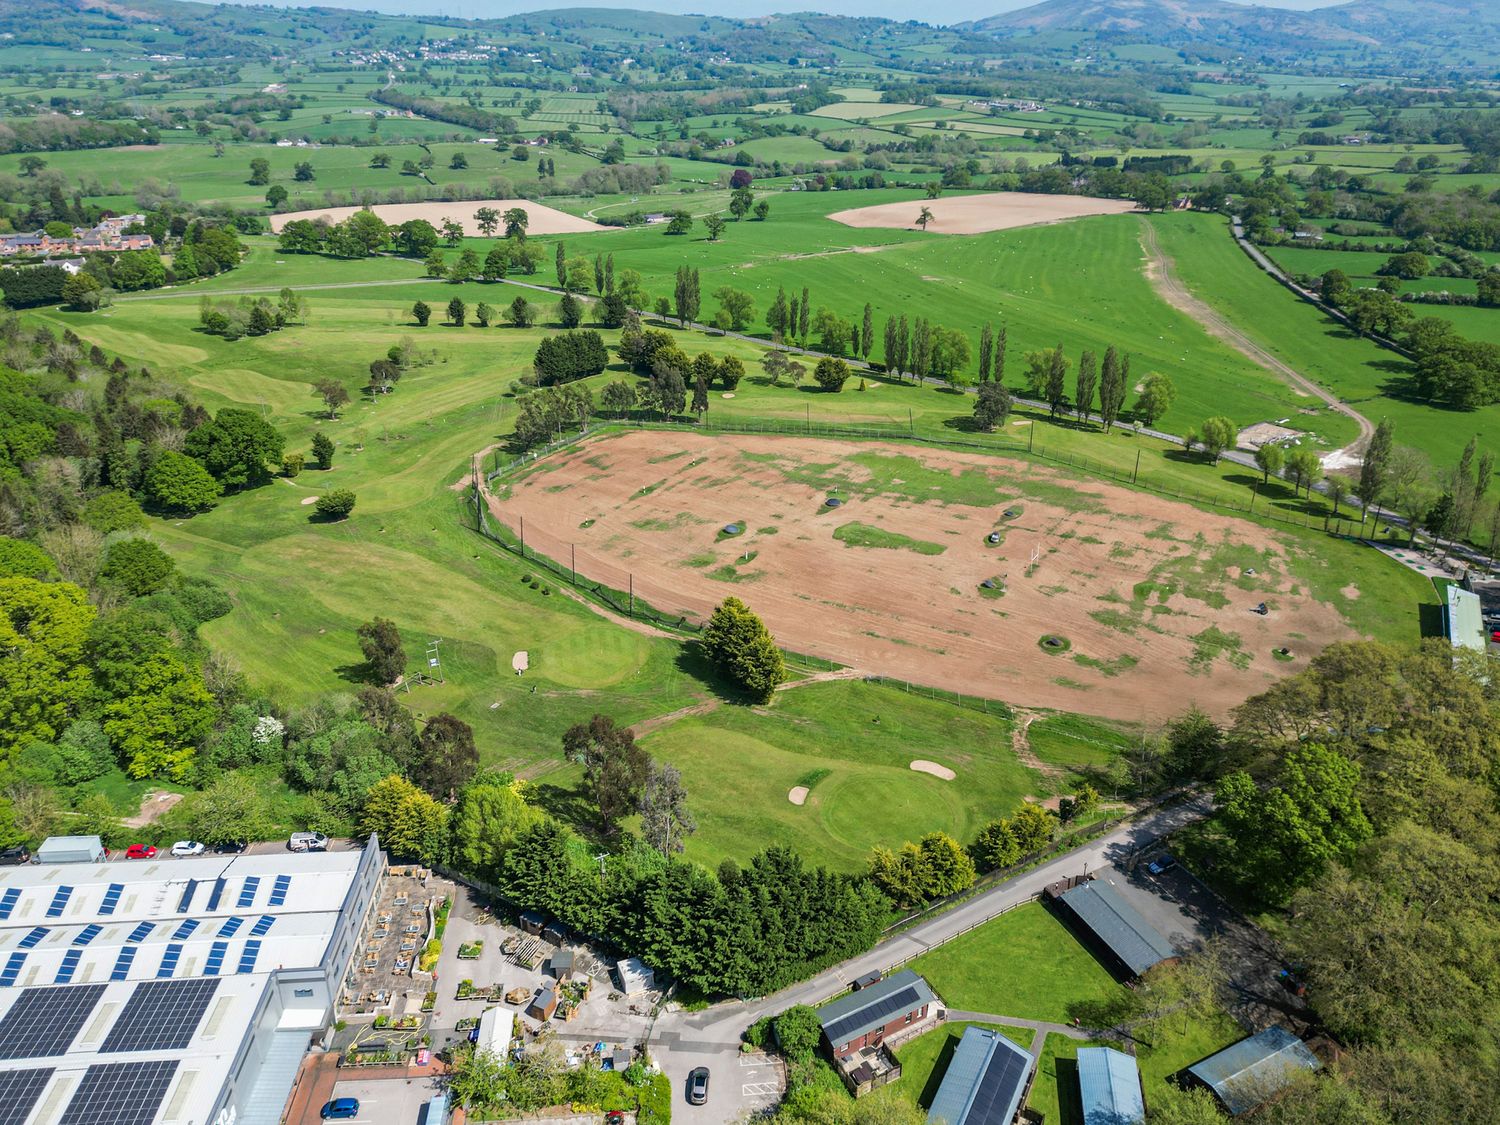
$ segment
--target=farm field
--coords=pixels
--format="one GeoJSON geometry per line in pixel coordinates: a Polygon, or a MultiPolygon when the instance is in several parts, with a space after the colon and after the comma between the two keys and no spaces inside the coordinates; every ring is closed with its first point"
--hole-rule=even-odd
{"type": "Polygon", "coordinates": [[[1311,597],[1299,560],[1286,542],[1258,527],[1110,485],[1081,483],[1051,468],[973,455],[789,438],[680,436],[668,445],[655,433],[628,433],[555,453],[506,483],[489,507],[513,532],[525,520],[528,546],[555,559],[567,559],[576,543],[581,573],[618,591],[629,588],[659,611],[700,621],[728,593],[750,599],[784,645],[873,673],[1017,703],[1140,721],[1157,691],[1219,714],[1305,660],[1274,661],[1271,652],[1309,635],[1325,642],[1354,635],[1337,606],[1311,597]],[[1274,607],[1267,617],[1250,612],[1261,600],[1274,607]]]}
{"type": "MultiPolygon", "coordinates": [[[[478,237],[481,233],[474,215],[478,209],[487,207],[502,213],[518,206],[526,211],[529,222],[527,229],[528,235],[574,234],[601,231],[607,228],[565,212],[526,199],[491,199],[458,203],[440,202],[372,205],[369,209],[389,225],[396,226],[411,220],[425,220],[437,227],[449,219],[460,222],[469,237],[478,237]]],[[[279,213],[271,219],[271,229],[277,233],[289,222],[299,220],[325,221],[331,224],[339,222],[361,209],[352,206],[279,213]]]]}
{"type": "MultiPolygon", "coordinates": [[[[927,233],[962,235],[978,234],[1019,227],[1049,224],[1096,215],[1120,214],[1135,210],[1134,202],[1066,195],[1045,195],[1012,192],[1006,193],[941,197],[921,205],[916,209],[930,212],[931,220],[923,229],[927,233]]],[[[832,220],[857,229],[873,228],[910,230],[918,227],[918,215],[910,203],[881,204],[835,212],[827,216],[832,220]]]]}

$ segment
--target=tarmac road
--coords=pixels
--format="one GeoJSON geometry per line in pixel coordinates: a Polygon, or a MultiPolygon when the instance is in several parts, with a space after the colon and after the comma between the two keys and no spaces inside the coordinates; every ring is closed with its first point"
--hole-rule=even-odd
{"type": "Polygon", "coordinates": [[[865,953],[772,996],[746,1002],[729,1001],[698,1012],[669,1011],[658,1020],[649,1041],[650,1054],[673,1083],[673,1120],[692,1125],[715,1125],[739,1120],[778,1100],[783,1080],[775,1060],[761,1055],[742,1056],[739,1049],[743,1030],[762,1016],[798,1003],[816,1005],[846,990],[854,979],[868,973],[885,971],[951,939],[1011,907],[1037,897],[1049,882],[1124,861],[1164,836],[1208,814],[1211,802],[1204,796],[1190,802],[1151,813],[887,939],[865,953]],[[687,1074],[696,1066],[706,1066],[711,1073],[707,1103],[701,1107],[687,1105],[685,1094],[687,1074]]]}

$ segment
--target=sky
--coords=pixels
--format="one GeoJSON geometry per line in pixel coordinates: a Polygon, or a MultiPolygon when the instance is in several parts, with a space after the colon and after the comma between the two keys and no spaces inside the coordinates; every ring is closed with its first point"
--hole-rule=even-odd
{"type": "MultiPolygon", "coordinates": [[[[702,0],[268,0],[289,7],[323,6],[401,14],[426,14],[468,18],[491,18],[552,8],[603,7],[741,17],[755,17],[781,12],[814,10],[831,14],[876,16],[900,20],[920,15],[924,22],[961,23],[1032,5],[1036,0],[951,0],[943,5],[941,17],[909,0],[702,0]]],[[[1302,10],[1330,6],[1345,0],[1279,0],[1270,6],[1302,10]]],[[[1255,4],[1259,0],[1230,0],[1230,2],[1255,4]]]]}

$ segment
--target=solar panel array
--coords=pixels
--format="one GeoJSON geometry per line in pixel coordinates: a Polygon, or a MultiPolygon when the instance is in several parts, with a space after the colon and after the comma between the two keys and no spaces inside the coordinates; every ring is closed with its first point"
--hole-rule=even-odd
{"type": "Polygon", "coordinates": [[[247,876],[241,889],[237,905],[237,909],[247,909],[252,905],[257,892],[260,880],[259,876],[247,876]]]}
{"type": "Polygon", "coordinates": [[[13,987],[24,964],[27,954],[20,952],[12,952],[9,957],[3,969],[0,969],[0,987],[13,987]]]}
{"type": "Polygon", "coordinates": [[[291,881],[291,875],[280,874],[275,877],[271,894],[268,902],[269,906],[280,906],[285,904],[291,881]]]}
{"type": "Polygon", "coordinates": [[[33,948],[43,940],[50,931],[47,927],[38,926],[29,931],[18,943],[18,948],[25,949],[33,948]]]}
{"type": "Polygon", "coordinates": [[[253,972],[262,943],[257,939],[249,939],[245,944],[237,969],[238,974],[247,974],[253,972]]]}
{"type": "Polygon", "coordinates": [[[20,897],[20,890],[16,888],[7,888],[0,897],[0,920],[8,920],[20,897]]]}
{"type": "Polygon", "coordinates": [[[1025,1055],[1007,1050],[997,1050],[991,1057],[974,1095],[962,1125],[1009,1125],[1010,1119],[1008,1114],[1018,1093],[1019,1088],[1025,1081],[1031,1060],[1025,1055]]]}
{"type": "Polygon", "coordinates": [[[272,915],[263,915],[255,924],[251,929],[250,934],[255,937],[261,937],[268,933],[276,921],[276,917],[272,915]]]}
{"type": "Polygon", "coordinates": [[[227,878],[219,877],[215,881],[205,909],[209,914],[217,910],[227,885],[227,878]]]}
{"type": "Polygon", "coordinates": [[[178,913],[185,913],[189,908],[198,884],[197,880],[193,879],[188,879],[176,911],[178,913]]]}
{"type": "Polygon", "coordinates": [[[880,1026],[887,1022],[887,1017],[905,1013],[922,1006],[920,996],[916,988],[910,986],[876,1000],[837,1020],[825,1029],[829,1043],[837,1046],[848,1040],[857,1029],[871,1025],[880,1026]]]}
{"type": "Polygon", "coordinates": [[[218,932],[217,936],[224,938],[233,936],[244,924],[244,918],[239,916],[231,916],[223,923],[218,932]]]}
{"type": "Polygon", "coordinates": [[[143,921],[136,926],[126,938],[127,941],[137,943],[143,941],[148,934],[154,929],[155,923],[150,921],[143,921]]]}
{"type": "Polygon", "coordinates": [[[138,946],[128,945],[121,948],[110,978],[113,981],[121,981],[127,979],[134,959],[138,951],[138,946]]]}
{"type": "Polygon", "coordinates": [[[77,1090],[59,1121],[59,1125],[151,1125],[174,1078],[178,1064],[176,1060],[101,1064],[89,1067],[77,1090]]]}
{"type": "Polygon", "coordinates": [[[180,924],[171,936],[173,940],[183,940],[189,937],[198,927],[200,923],[195,919],[187,919],[180,924]]]}
{"type": "Polygon", "coordinates": [[[48,918],[61,917],[73,892],[73,887],[66,885],[60,885],[55,892],[52,900],[46,912],[48,918]]]}
{"type": "Polygon", "coordinates": [[[102,925],[96,924],[90,924],[82,929],[75,937],[72,943],[75,946],[86,946],[96,937],[102,932],[102,925]]]}
{"type": "Polygon", "coordinates": [[[71,982],[84,952],[82,948],[71,948],[65,954],[55,976],[55,983],[63,984],[71,982]]]}
{"type": "Polygon", "coordinates": [[[54,1072],[53,1068],[33,1068],[35,1069],[0,1071],[0,1125],[25,1125],[34,1107],[39,1100],[54,1072]]]}
{"type": "Polygon", "coordinates": [[[203,1015],[218,986],[218,980],[210,977],[179,980],[156,980],[137,985],[100,1048],[101,1053],[181,1050],[190,1044],[203,1015]]]}
{"type": "Polygon", "coordinates": [[[47,1057],[65,1054],[85,1021],[97,1006],[108,986],[102,984],[49,986],[24,989],[0,1022],[0,1059],[14,1059],[47,1057]]]}
{"type": "Polygon", "coordinates": [[[124,884],[116,883],[109,883],[99,909],[99,914],[105,916],[112,915],[116,910],[124,889],[124,884]]]}
{"type": "Polygon", "coordinates": [[[156,974],[158,978],[171,978],[176,971],[184,946],[179,943],[170,943],[166,947],[163,957],[156,974]]]}
{"type": "Polygon", "coordinates": [[[216,941],[212,945],[204,967],[204,976],[217,976],[221,969],[228,949],[228,941],[216,941]]]}

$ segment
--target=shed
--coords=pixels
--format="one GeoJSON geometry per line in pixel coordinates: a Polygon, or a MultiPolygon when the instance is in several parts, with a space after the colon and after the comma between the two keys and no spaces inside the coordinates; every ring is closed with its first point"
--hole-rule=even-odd
{"type": "Polygon", "coordinates": [[[447,1095],[440,1092],[432,1097],[424,1107],[422,1125],[446,1125],[448,1114],[447,1095]]]}
{"type": "Polygon", "coordinates": [[[555,990],[549,988],[541,991],[535,998],[527,1009],[526,1014],[532,1018],[542,1021],[550,1019],[558,1006],[559,999],[555,990]]]}
{"type": "Polygon", "coordinates": [[[1035,1063],[1030,1053],[998,1031],[971,1025],[966,1029],[948,1065],[927,1117],[928,1125],[1011,1125],[1024,1102],[1035,1072],[1035,1063]]]}
{"type": "Polygon", "coordinates": [[[1144,1100],[1138,1065],[1134,1058],[1112,1048],[1102,1047],[1084,1047],[1077,1050],[1077,1070],[1084,1125],[1142,1125],[1145,1120],[1144,1100]]]}
{"type": "Polygon", "coordinates": [[[1108,881],[1095,879],[1080,884],[1061,894],[1055,900],[1068,915],[1094,938],[1097,946],[1129,977],[1139,976],[1157,964],[1177,957],[1172,945],[1133,908],[1108,881]]]}
{"type": "Polygon", "coordinates": [[[628,996],[637,996],[655,989],[654,972],[638,958],[632,957],[617,962],[615,967],[620,983],[622,993],[628,996]]]}
{"type": "Polygon", "coordinates": [[[836,1000],[819,1010],[825,1039],[835,1056],[846,1056],[865,1047],[879,1044],[887,1036],[925,1018],[935,997],[924,979],[911,970],[906,970],[836,1000]]]}
{"type": "Polygon", "coordinates": [[[617,1047],[613,1050],[611,1059],[613,1071],[622,1072],[629,1068],[633,1061],[633,1053],[631,1049],[624,1047],[617,1047]]]}
{"type": "Polygon", "coordinates": [[[1270,1027],[1219,1052],[1188,1068],[1188,1074],[1212,1091],[1227,1111],[1236,1116],[1254,1109],[1285,1087],[1298,1070],[1317,1070],[1321,1064],[1309,1048],[1292,1033],[1280,1027],[1270,1027]]]}
{"type": "Polygon", "coordinates": [[[543,928],[540,936],[546,941],[554,945],[561,945],[567,942],[570,936],[570,930],[560,922],[554,921],[543,928]]]}
{"type": "Polygon", "coordinates": [[[1457,585],[1448,585],[1443,610],[1444,631],[1453,646],[1483,652],[1488,648],[1483,620],[1481,599],[1477,594],[1457,585]]]}
{"type": "Polygon", "coordinates": [[[573,970],[575,962],[575,954],[569,950],[558,950],[550,957],[550,968],[555,978],[560,981],[566,979],[573,970]]]}
{"type": "Polygon", "coordinates": [[[529,910],[521,913],[519,919],[520,928],[525,932],[532,935],[537,935],[541,934],[546,924],[545,916],[538,912],[529,910]]]}
{"type": "Polygon", "coordinates": [[[101,863],[106,861],[107,853],[98,834],[77,836],[53,836],[45,839],[35,852],[35,861],[40,864],[85,863],[101,863]]]}
{"type": "Polygon", "coordinates": [[[859,977],[853,983],[852,988],[856,991],[870,987],[880,982],[883,978],[883,974],[879,972],[873,972],[859,977]]]}
{"type": "Polygon", "coordinates": [[[492,1007],[484,1011],[480,1018],[475,1048],[476,1052],[488,1052],[502,1063],[508,1058],[511,1041],[514,1018],[509,1010],[499,1007],[492,1007]]]}

